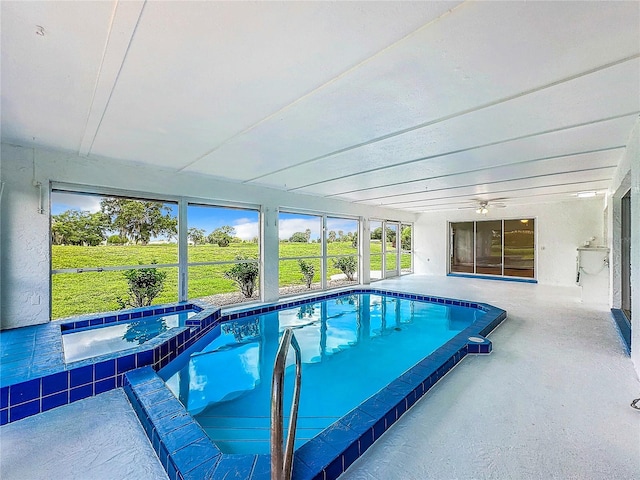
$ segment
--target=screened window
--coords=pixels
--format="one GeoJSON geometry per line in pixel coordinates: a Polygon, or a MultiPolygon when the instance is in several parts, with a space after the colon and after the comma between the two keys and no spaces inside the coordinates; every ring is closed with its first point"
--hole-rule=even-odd
{"type": "Polygon", "coordinates": [[[382,242],[383,234],[383,221],[373,220],[370,223],[370,236],[369,240],[370,252],[370,277],[371,281],[379,280],[383,278],[383,240],[382,242]]]}
{"type": "Polygon", "coordinates": [[[401,274],[408,274],[413,272],[413,226],[410,224],[402,224],[401,227],[401,242],[400,240],[401,254],[400,264],[401,270],[401,274]]]}
{"type": "Polygon", "coordinates": [[[235,304],[259,299],[260,257],[259,235],[260,229],[260,216],[258,210],[250,209],[207,205],[189,204],[187,208],[188,272],[188,298],[200,298],[217,305],[235,304]]]}
{"type": "Polygon", "coordinates": [[[326,231],[327,271],[326,279],[328,288],[358,283],[359,262],[358,247],[358,234],[359,224],[358,220],[345,218],[326,217],[326,231]]]}
{"type": "Polygon", "coordinates": [[[280,294],[284,295],[307,291],[322,289],[323,267],[322,216],[314,215],[280,212],[278,220],[279,234],[279,278],[280,294]]]}
{"type": "Polygon", "coordinates": [[[98,312],[151,304],[174,302],[178,300],[178,249],[177,238],[178,226],[177,203],[159,200],[81,193],[54,189],[51,193],[51,317],[55,319],[73,315],[98,312]],[[143,295],[135,289],[136,279],[144,275],[153,280],[155,288],[143,295]]]}

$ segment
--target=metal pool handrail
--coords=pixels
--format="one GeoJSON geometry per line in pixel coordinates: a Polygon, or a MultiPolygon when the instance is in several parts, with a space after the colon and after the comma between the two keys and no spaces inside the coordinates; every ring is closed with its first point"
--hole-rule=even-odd
{"type": "Polygon", "coordinates": [[[299,402],[301,379],[301,370],[302,366],[300,349],[292,328],[287,328],[284,332],[276,355],[272,379],[271,400],[271,480],[290,480],[292,472],[292,466],[299,402]],[[283,410],[284,374],[289,346],[293,346],[295,354],[296,373],[292,405],[287,438],[286,448],[283,452],[284,421],[283,410]]]}

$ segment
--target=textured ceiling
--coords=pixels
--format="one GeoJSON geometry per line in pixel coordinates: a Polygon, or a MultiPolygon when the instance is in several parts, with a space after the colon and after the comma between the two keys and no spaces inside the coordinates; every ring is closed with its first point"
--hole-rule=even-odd
{"type": "Polygon", "coordinates": [[[98,159],[108,157],[261,186],[412,211],[459,208],[484,200],[513,204],[558,200],[586,190],[606,191],[640,111],[640,2],[625,2],[55,2],[2,1],[2,141],[59,149],[98,159]]]}

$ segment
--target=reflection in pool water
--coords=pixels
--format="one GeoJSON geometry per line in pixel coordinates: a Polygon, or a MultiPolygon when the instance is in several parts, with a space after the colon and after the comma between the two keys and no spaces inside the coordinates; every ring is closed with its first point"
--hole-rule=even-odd
{"type": "Polygon", "coordinates": [[[75,331],[62,335],[65,362],[68,363],[124,350],[143,344],[149,340],[174,327],[183,326],[185,321],[195,315],[196,311],[186,311],[178,313],[151,316],[104,326],[97,326],[75,331]]]}

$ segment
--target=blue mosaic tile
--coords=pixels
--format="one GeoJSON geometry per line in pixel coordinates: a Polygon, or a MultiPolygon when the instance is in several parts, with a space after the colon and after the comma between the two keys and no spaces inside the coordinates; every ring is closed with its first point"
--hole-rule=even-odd
{"type": "Polygon", "coordinates": [[[170,456],[173,460],[185,479],[196,479],[209,478],[204,475],[213,472],[217,462],[221,454],[214,449],[209,439],[204,439],[192,443],[186,447],[178,450],[170,456]]]}
{"type": "Polygon", "coordinates": [[[9,423],[9,413],[8,409],[4,409],[0,410],[0,425],[4,425],[8,423],[9,423]]]}
{"type": "Polygon", "coordinates": [[[43,377],[42,382],[42,395],[44,396],[55,393],[68,390],[69,386],[69,372],[65,371],[43,377]]]}
{"type": "Polygon", "coordinates": [[[331,463],[331,462],[340,452],[333,446],[316,437],[303,445],[296,451],[298,459],[308,467],[311,471],[316,472],[321,470],[331,463]]]}
{"type": "Polygon", "coordinates": [[[52,395],[43,397],[41,401],[43,406],[41,408],[43,412],[63,405],[68,404],[69,396],[68,391],[57,393],[52,395]]]}
{"type": "MultiPolygon", "coordinates": [[[[153,424],[159,436],[163,438],[171,432],[180,428],[193,422],[193,418],[185,411],[183,410],[170,415],[159,418],[156,417],[154,411],[155,407],[154,405],[149,413],[149,417],[153,424]]],[[[216,453],[220,453],[218,449],[211,443],[211,447],[216,453]]]]}
{"type": "Polygon", "coordinates": [[[0,389],[0,409],[4,409],[8,407],[9,403],[9,387],[3,387],[1,388],[0,389]]]}
{"type": "Polygon", "coordinates": [[[343,459],[341,454],[329,464],[323,471],[324,475],[322,480],[336,480],[343,472],[343,459]]]}
{"type": "Polygon", "coordinates": [[[16,384],[10,387],[9,396],[9,401],[12,406],[27,402],[40,397],[41,393],[41,379],[34,379],[29,381],[16,384]]]}
{"type": "Polygon", "coordinates": [[[70,387],[75,387],[88,384],[93,382],[93,365],[87,365],[82,367],[73,369],[69,371],[70,381],[70,387]]]}
{"type": "Polygon", "coordinates": [[[96,395],[116,388],[116,377],[112,377],[102,380],[96,381],[94,386],[95,394],[96,395]]]}
{"type": "Polygon", "coordinates": [[[249,480],[270,480],[270,466],[271,468],[270,459],[270,455],[256,455],[255,460],[252,467],[251,475],[249,480]]]}
{"type": "Polygon", "coordinates": [[[373,443],[374,439],[373,426],[364,432],[363,432],[358,441],[360,454],[364,453],[373,443]]]}
{"type": "Polygon", "coordinates": [[[182,477],[178,475],[178,470],[173,462],[170,457],[168,461],[167,474],[170,480],[178,480],[182,477]]]}
{"type": "Polygon", "coordinates": [[[246,480],[250,478],[256,455],[222,455],[219,460],[212,475],[215,478],[219,478],[227,480],[246,480]]]}
{"type": "Polygon", "coordinates": [[[99,380],[110,377],[114,376],[116,373],[116,359],[110,359],[94,364],[94,370],[95,380],[99,380]]]}
{"type": "Polygon", "coordinates": [[[23,403],[17,406],[12,406],[9,410],[9,417],[11,422],[12,422],[40,413],[40,399],[36,399],[29,402],[23,403]]]}
{"type": "Polygon", "coordinates": [[[117,369],[117,373],[120,374],[124,373],[130,370],[135,369],[135,357],[134,353],[123,357],[119,357],[116,361],[117,369]]]}
{"type": "MultiPolygon", "coordinates": [[[[169,399],[158,403],[154,403],[153,407],[151,412],[154,422],[159,422],[162,418],[179,413],[184,412],[184,407],[175,398],[169,399]]],[[[144,398],[148,400],[149,396],[144,398]]]]}
{"type": "Polygon", "coordinates": [[[359,434],[363,433],[370,429],[375,423],[377,419],[368,414],[359,407],[354,409],[341,418],[340,422],[348,427],[353,431],[359,434]]]}
{"type": "Polygon", "coordinates": [[[158,456],[162,465],[166,472],[168,469],[168,462],[169,454],[165,446],[161,443],[159,446],[158,451],[157,449],[158,456]]]}
{"type": "Polygon", "coordinates": [[[152,350],[148,350],[136,354],[136,366],[139,368],[143,366],[151,365],[153,362],[153,352],[152,350]]]}
{"type": "Polygon", "coordinates": [[[85,320],[83,321],[75,322],[73,325],[73,329],[77,329],[84,328],[89,326],[89,320],[85,320]]]}
{"type": "Polygon", "coordinates": [[[372,428],[373,436],[373,441],[375,442],[386,430],[386,423],[384,417],[383,417],[376,422],[372,428]]]}
{"type": "Polygon", "coordinates": [[[69,395],[69,402],[73,402],[79,400],[89,397],[93,395],[93,384],[88,384],[90,385],[86,385],[71,389],[69,395]]]}
{"type": "Polygon", "coordinates": [[[200,426],[194,422],[190,422],[181,427],[173,430],[165,435],[162,440],[170,454],[173,453],[181,448],[185,447],[194,442],[200,440],[205,440],[207,439],[206,435],[200,426]]]}

